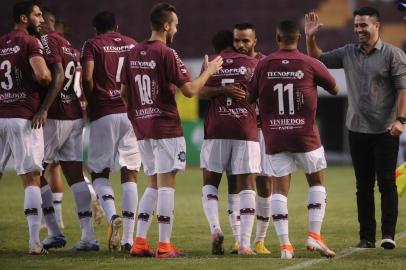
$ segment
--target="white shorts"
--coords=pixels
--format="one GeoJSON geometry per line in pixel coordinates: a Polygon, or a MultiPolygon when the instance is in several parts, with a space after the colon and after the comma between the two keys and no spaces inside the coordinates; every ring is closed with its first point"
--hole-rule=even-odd
{"type": "Polygon", "coordinates": [[[44,138],[45,150],[44,161],[47,163],[51,163],[59,161],[83,161],[83,140],[82,136],[83,132],[83,123],[82,119],[70,120],[62,120],[48,119],[44,126],[44,138]]]}
{"type": "Polygon", "coordinates": [[[3,171],[10,156],[13,155],[15,169],[18,175],[22,175],[31,172],[42,172],[42,163],[44,155],[44,148],[43,129],[32,129],[30,120],[18,118],[0,118],[0,170],[3,171]]]}
{"type": "Polygon", "coordinates": [[[176,137],[178,138],[154,139],[145,139],[139,141],[139,146],[144,172],[148,176],[180,170],[184,170],[186,166],[186,145],[184,137],[176,137]]]}
{"type": "Polygon", "coordinates": [[[260,128],[259,131],[259,142],[260,146],[261,164],[261,169],[259,174],[257,175],[260,176],[268,176],[267,171],[270,171],[271,166],[270,161],[270,160],[267,156],[266,152],[266,148],[262,130],[260,128]]]}
{"type": "Polygon", "coordinates": [[[207,139],[209,140],[204,140],[201,148],[200,159],[200,167],[213,172],[221,173],[225,171],[230,175],[244,174],[251,173],[256,173],[260,172],[260,147],[258,142],[242,140],[214,139],[207,139]]]}
{"type": "Polygon", "coordinates": [[[127,167],[127,169],[139,171],[141,164],[140,154],[136,137],[131,124],[126,113],[120,113],[116,114],[111,114],[91,122],[90,129],[88,153],[88,166],[90,171],[96,173],[101,173],[104,169],[109,168],[112,172],[115,167],[115,161],[118,154],[119,167],[127,167]]]}
{"type": "Polygon", "coordinates": [[[269,175],[273,176],[280,177],[288,175],[292,173],[296,170],[296,166],[298,166],[303,170],[305,174],[309,174],[317,172],[326,169],[327,165],[325,157],[324,149],[321,145],[321,147],[315,150],[309,152],[303,153],[295,153],[285,152],[279,153],[272,155],[266,155],[270,161],[270,170],[265,172],[269,175]]]}

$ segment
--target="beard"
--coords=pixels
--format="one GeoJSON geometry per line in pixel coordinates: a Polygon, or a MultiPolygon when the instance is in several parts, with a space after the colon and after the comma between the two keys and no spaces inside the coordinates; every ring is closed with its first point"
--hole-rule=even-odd
{"type": "Polygon", "coordinates": [[[32,35],[38,36],[40,34],[39,31],[39,27],[37,27],[30,21],[27,27],[27,30],[31,36],[32,35]]]}

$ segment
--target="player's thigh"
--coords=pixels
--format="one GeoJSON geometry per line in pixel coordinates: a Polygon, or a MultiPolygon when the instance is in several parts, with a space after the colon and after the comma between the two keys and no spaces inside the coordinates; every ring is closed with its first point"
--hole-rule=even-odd
{"type": "Polygon", "coordinates": [[[274,154],[270,155],[267,155],[268,160],[269,158],[270,170],[265,173],[268,175],[277,177],[281,177],[289,175],[295,171],[296,169],[296,165],[294,157],[292,153],[286,152],[283,152],[274,154]]]}
{"type": "Polygon", "coordinates": [[[260,165],[261,167],[258,176],[262,176],[266,177],[269,176],[267,172],[271,171],[270,170],[270,160],[267,156],[266,152],[266,148],[264,139],[263,134],[261,129],[259,129],[259,136],[260,154],[260,158],[261,160],[260,165]]]}
{"type": "Polygon", "coordinates": [[[154,141],[153,150],[156,172],[158,174],[168,173],[180,170],[185,170],[186,166],[186,143],[184,137],[177,137],[175,138],[169,138],[156,140],[154,141]]]}
{"type": "Polygon", "coordinates": [[[129,120],[128,119],[125,113],[122,118],[120,127],[121,133],[120,139],[118,143],[118,158],[120,167],[125,167],[129,170],[139,171],[141,164],[141,160],[139,148],[136,136],[135,136],[133,128],[129,120]]]}
{"type": "Polygon", "coordinates": [[[224,139],[208,139],[203,141],[200,154],[200,167],[212,172],[222,173],[230,168],[230,175],[231,173],[230,163],[231,155],[231,141],[224,139]]]}
{"type": "Polygon", "coordinates": [[[88,151],[88,166],[90,171],[96,173],[101,173],[104,169],[109,168],[110,170],[114,168],[114,164],[118,139],[117,134],[115,122],[116,119],[114,114],[103,117],[92,122],[90,126],[90,137],[88,151]]]}
{"type": "Polygon", "coordinates": [[[310,174],[321,171],[327,167],[327,162],[326,162],[324,149],[321,145],[321,147],[312,151],[303,153],[296,153],[294,154],[296,162],[301,169],[302,169],[305,174],[310,174]]]}
{"type": "Polygon", "coordinates": [[[258,142],[242,140],[232,140],[232,148],[231,152],[232,152],[230,161],[231,167],[231,174],[236,175],[246,174],[259,173],[260,171],[260,147],[258,142]]]}

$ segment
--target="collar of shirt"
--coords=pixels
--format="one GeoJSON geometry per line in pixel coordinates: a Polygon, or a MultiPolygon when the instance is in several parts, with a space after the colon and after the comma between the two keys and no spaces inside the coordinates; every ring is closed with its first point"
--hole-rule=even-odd
{"type": "Polygon", "coordinates": [[[365,52],[362,47],[361,44],[358,44],[356,45],[358,50],[362,53],[368,55],[372,54],[375,50],[381,50],[383,46],[383,43],[381,39],[379,37],[378,40],[375,45],[373,49],[368,53],[365,52]]]}

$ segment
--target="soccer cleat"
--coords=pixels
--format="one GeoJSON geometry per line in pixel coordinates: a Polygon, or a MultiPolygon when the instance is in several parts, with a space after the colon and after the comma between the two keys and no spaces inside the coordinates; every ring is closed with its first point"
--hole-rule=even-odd
{"type": "Polygon", "coordinates": [[[266,248],[266,247],[264,243],[265,242],[259,241],[257,242],[255,242],[254,245],[253,250],[254,250],[256,254],[267,255],[272,253],[266,248]]]}
{"type": "Polygon", "coordinates": [[[254,256],[257,254],[250,248],[244,247],[240,247],[238,250],[238,255],[247,256],[254,256]]]}
{"type": "Polygon", "coordinates": [[[380,244],[381,247],[385,249],[394,249],[396,246],[396,242],[389,236],[384,236],[380,244]]]}
{"type": "Polygon", "coordinates": [[[232,244],[230,253],[233,254],[238,254],[238,251],[240,247],[240,242],[238,241],[234,241],[234,243],[232,244]]]}
{"type": "Polygon", "coordinates": [[[292,259],[294,256],[294,247],[290,244],[285,244],[280,246],[281,255],[281,259],[292,259]]]}
{"type": "Polygon", "coordinates": [[[215,255],[224,255],[224,250],[223,246],[224,236],[220,229],[217,228],[211,236],[212,246],[212,254],[215,255]]]}
{"type": "Polygon", "coordinates": [[[96,200],[92,200],[91,205],[92,209],[93,219],[95,224],[101,224],[103,220],[105,215],[104,212],[97,199],[96,200]]]}
{"type": "Polygon", "coordinates": [[[126,244],[122,244],[121,247],[121,251],[124,252],[130,252],[130,251],[132,247],[133,246],[129,243],[124,243],[126,244]]]}
{"type": "Polygon", "coordinates": [[[130,251],[130,255],[132,256],[139,257],[154,257],[154,253],[149,244],[147,240],[143,238],[139,237],[137,237],[134,241],[133,245],[130,251]]]}
{"type": "Polygon", "coordinates": [[[158,247],[156,251],[155,257],[158,258],[173,258],[184,257],[186,256],[184,252],[175,248],[171,243],[167,243],[159,242],[158,247]]]}
{"type": "Polygon", "coordinates": [[[117,215],[113,215],[109,224],[108,229],[108,238],[107,236],[108,249],[110,252],[113,251],[120,251],[121,245],[120,232],[122,225],[122,218],[117,215]]]}
{"type": "Polygon", "coordinates": [[[306,246],[308,251],[316,251],[320,253],[320,255],[328,258],[332,258],[336,256],[336,253],[330,249],[328,247],[324,242],[324,239],[319,235],[313,232],[309,232],[308,235],[307,242],[306,246]]]}
{"type": "Polygon", "coordinates": [[[74,246],[72,250],[75,251],[99,251],[100,247],[97,241],[94,242],[86,241],[81,240],[78,244],[74,246]]]}
{"type": "Polygon", "coordinates": [[[29,247],[29,255],[46,255],[48,254],[48,250],[44,248],[42,244],[38,243],[34,243],[36,244],[30,244],[29,247]]]}
{"type": "Polygon", "coordinates": [[[66,245],[66,241],[64,235],[60,234],[62,235],[54,236],[47,236],[42,242],[44,248],[48,250],[48,249],[53,248],[61,248],[65,246],[66,245]]]}

